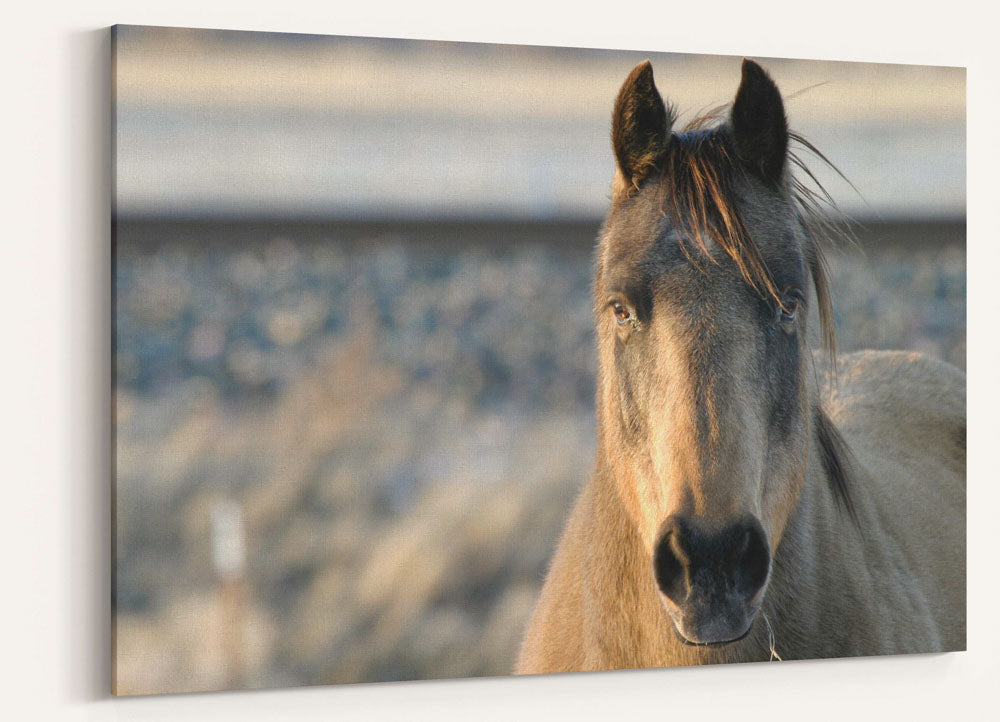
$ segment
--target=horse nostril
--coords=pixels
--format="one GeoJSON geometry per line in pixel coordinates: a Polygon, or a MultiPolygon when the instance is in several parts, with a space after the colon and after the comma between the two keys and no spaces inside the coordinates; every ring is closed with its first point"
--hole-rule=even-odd
{"type": "Polygon", "coordinates": [[[737,570],[743,587],[751,593],[756,593],[764,584],[768,575],[770,563],[770,553],[765,535],[759,523],[754,520],[742,536],[737,557],[737,570]]]}
{"type": "Polygon", "coordinates": [[[661,592],[677,604],[687,596],[685,564],[678,555],[679,547],[679,530],[673,529],[662,532],[654,553],[654,568],[657,584],[661,592]]]}
{"type": "Polygon", "coordinates": [[[748,527],[741,536],[738,544],[735,549],[735,557],[737,561],[741,561],[746,554],[749,548],[751,540],[751,531],[748,527]]]}

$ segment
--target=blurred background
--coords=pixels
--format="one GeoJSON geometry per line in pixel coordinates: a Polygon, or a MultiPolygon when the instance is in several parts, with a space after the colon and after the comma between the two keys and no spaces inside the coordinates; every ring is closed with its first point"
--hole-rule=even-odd
{"type": "MultiPolygon", "coordinates": [[[[623,78],[649,56],[661,91],[687,117],[730,100],[738,84],[741,58],[118,26],[113,31],[115,193],[114,197],[115,479],[114,681],[119,695],[508,674],[573,495],[589,474],[594,446],[594,357],[590,293],[591,253],[607,200],[614,165],[608,137],[612,104],[623,78]]],[[[965,74],[964,69],[760,59],[783,89],[791,126],[815,143],[857,187],[857,192],[817,162],[812,167],[856,225],[857,244],[829,251],[839,348],[908,348],[965,365],[965,74]]]]}

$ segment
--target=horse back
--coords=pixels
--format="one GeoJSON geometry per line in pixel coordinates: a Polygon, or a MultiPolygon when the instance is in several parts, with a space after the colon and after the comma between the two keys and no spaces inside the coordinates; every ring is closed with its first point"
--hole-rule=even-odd
{"type": "Polygon", "coordinates": [[[856,450],[878,450],[873,456],[908,467],[928,465],[939,472],[929,483],[931,489],[961,503],[964,511],[966,438],[966,405],[965,374],[954,366],[918,353],[895,351],[864,351],[838,357],[836,375],[828,375],[822,402],[824,408],[856,450]]]}

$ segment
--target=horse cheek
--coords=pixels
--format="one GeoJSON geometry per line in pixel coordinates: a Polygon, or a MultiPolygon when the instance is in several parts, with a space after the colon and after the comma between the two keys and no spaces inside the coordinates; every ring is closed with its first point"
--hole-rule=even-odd
{"type": "Polygon", "coordinates": [[[762,497],[762,509],[766,510],[762,522],[768,533],[772,549],[777,548],[788,521],[796,506],[805,481],[808,465],[809,426],[808,421],[809,395],[802,380],[806,378],[802,360],[806,358],[801,348],[796,348],[797,353],[790,355],[797,361],[787,370],[788,376],[777,381],[780,391],[777,396],[769,428],[769,442],[765,467],[773,472],[765,479],[762,497]]]}

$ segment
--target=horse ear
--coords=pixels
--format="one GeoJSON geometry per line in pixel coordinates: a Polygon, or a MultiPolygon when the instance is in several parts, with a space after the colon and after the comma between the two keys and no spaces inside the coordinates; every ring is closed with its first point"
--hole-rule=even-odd
{"type": "Polygon", "coordinates": [[[647,60],[633,69],[622,85],[615,104],[612,123],[612,143],[620,177],[616,180],[624,183],[625,188],[636,188],[653,167],[666,148],[669,139],[671,121],[664,103],[654,83],[651,63],[647,60]]]}
{"type": "Polygon", "coordinates": [[[763,68],[752,60],[744,59],[742,65],[742,79],[733,104],[730,118],[737,157],[765,182],[777,184],[781,179],[785,165],[788,146],[788,128],[781,95],[776,85],[763,68]]]}

